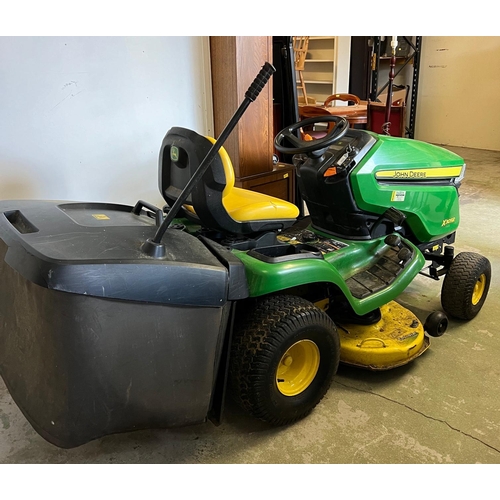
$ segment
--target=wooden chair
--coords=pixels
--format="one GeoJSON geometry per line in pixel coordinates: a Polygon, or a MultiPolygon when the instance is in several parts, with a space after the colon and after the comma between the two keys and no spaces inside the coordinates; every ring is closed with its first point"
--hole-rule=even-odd
{"type": "Polygon", "coordinates": [[[336,114],[347,118],[351,126],[367,124],[368,120],[367,111],[367,106],[366,102],[362,102],[358,96],[348,93],[340,93],[329,96],[325,101],[323,107],[330,111],[332,114],[336,114]],[[352,106],[335,106],[335,101],[341,101],[354,104],[352,106]]]}
{"type": "MultiPolygon", "coordinates": [[[[299,109],[299,119],[302,120],[308,118],[314,117],[329,116],[329,113],[320,107],[316,106],[301,106],[299,109]]],[[[331,122],[325,122],[326,128],[321,126],[321,124],[317,124],[322,128],[312,128],[312,127],[302,131],[302,137],[304,140],[305,134],[309,135],[313,139],[318,139],[323,137],[336,125],[331,122]]]]}
{"type": "Polygon", "coordinates": [[[306,99],[302,96],[298,96],[298,102],[299,106],[304,105],[309,105],[316,106],[317,104],[317,102],[315,98],[307,96],[307,102],[306,99]]]}
{"type": "Polygon", "coordinates": [[[353,94],[343,93],[338,93],[340,94],[335,94],[330,96],[325,100],[324,105],[326,107],[330,105],[336,101],[351,102],[355,104],[355,105],[359,105],[361,102],[358,96],[357,96],[353,94]]]}
{"type": "Polygon", "coordinates": [[[305,102],[308,103],[308,99],[307,94],[303,73],[305,66],[305,61],[307,53],[309,41],[310,36],[297,36],[293,38],[294,64],[299,80],[297,83],[297,89],[301,90],[305,102]]]}

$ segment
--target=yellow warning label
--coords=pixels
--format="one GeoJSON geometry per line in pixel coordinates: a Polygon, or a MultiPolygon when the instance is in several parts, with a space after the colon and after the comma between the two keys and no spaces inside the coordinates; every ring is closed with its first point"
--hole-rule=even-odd
{"type": "Polygon", "coordinates": [[[98,220],[110,220],[110,219],[107,215],[103,214],[92,214],[93,217],[98,220]]]}
{"type": "Polygon", "coordinates": [[[391,197],[391,201],[404,201],[405,199],[406,191],[393,191],[391,197]]]}

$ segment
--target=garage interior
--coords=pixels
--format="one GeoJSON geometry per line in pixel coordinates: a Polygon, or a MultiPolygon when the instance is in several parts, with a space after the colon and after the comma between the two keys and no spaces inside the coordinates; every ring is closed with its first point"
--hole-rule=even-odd
{"type": "MultiPolygon", "coordinates": [[[[468,464],[497,464],[500,460],[500,376],[497,359],[500,341],[496,326],[500,291],[496,281],[500,242],[494,223],[500,215],[500,149],[499,94],[500,66],[490,63],[500,57],[500,37],[441,36],[401,37],[419,41],[418,93],[414,93],[415,59],[411,60],[393,82],[406,90],[405,132],[412,139],[439,145],[461,156],[468,167],[460,191],[461,219],[454,252],[476,252],[488,258],[494,271],[487,301],[478,316],[468,323],[452,319],[444,336],[432,339],[429,350],[407,365],[378,373],[341,365],[326,396],[308,417],[292,425],[276,428],[250,418],[229,399],[220,426],[209,423],[174,429],[152,429],[105,436],[73,449],[59,449],[38,435],[13,401],[4,383],[0,381],[0,464],[468,464]],[[481,85],[474,84],[479,73],[481,85]]],[[[238,104],[238,98],[262,63],[273,58],[273,37],[1,37],[0,42],[0,110],[0,179],[0,200],[29,199],[108,201],[133,205],[140,199],[162,206],[157,186],[158,149],[167,130],[175,125],[216,137],[238,104]],[[221,56],[234,55],[232,70],[221,56]]],[[[236,185],[296,202],[298,195],[289,158],[276,158],[270,131],[276,133],[283,121],[286,99],[277,102],[270,84],[244,117],[225,146],[235,165],[236,185]]],[[[373,72],[373,39],[390,37],[311,37],[314,43],[332,42],[333,62],[310,62],[311,67],[332,64],[332,78],[327,91],[317,91],[318,83],[306,83],[308,93],[320,102],[324,94],[366,92],[360,99],[369,102],[373,72]],[[355,64],[364,68],[365,81],[353,81],[355,64]],[[351,50],[360,41],[369,59],[351,50]]],[[[399,299],[423,321],[430,312],[440,309],[441,282],[418,276],[399,299]]],[[[379,90],[386,84],[390,59],[382,57],[377,73],[379,90]]],[[[412,48],[396,64],[403,65],[412,48]]]]}

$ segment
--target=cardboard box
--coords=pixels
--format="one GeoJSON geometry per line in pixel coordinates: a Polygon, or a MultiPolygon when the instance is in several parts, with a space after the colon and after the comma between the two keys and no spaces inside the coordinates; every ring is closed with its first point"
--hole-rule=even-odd
{"type": "MultiPolygon", "coordinates": [[[[406,103],[408,88],[404,88],[398,87],[397,89],[393,89],[392,98],[392,100],[393,106],[396,101],[400,100],[404,103],[406,103]]],[[[387,100],[388,93],[385,89],[384,93],[380,94],[377,99],[384,105],[386,104],[387,100]]]]}

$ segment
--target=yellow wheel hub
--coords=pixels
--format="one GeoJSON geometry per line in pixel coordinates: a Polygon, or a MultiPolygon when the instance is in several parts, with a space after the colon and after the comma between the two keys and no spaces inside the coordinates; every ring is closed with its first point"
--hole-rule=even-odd
{"type": "Polygon", "coordinates": [[[483,272],[479,278],[474,287],[473,293],[472,296],[472,303],[473,305],[477,305],[481,299],[484,293],[486,285],[486,276],[483,272]]]}
{"type": "Polygon", "coordinates": [[[319,367],[320,359],[320,353],[318,347],[313,341],[307,340],[301,340],[292,345],[285,353],[282,357],[277,368],[276,377],[277,386],[280,392],[286,396],[295,396],[307,389],[315,377],[319,367]]]}

